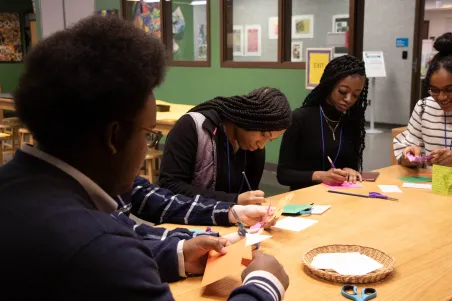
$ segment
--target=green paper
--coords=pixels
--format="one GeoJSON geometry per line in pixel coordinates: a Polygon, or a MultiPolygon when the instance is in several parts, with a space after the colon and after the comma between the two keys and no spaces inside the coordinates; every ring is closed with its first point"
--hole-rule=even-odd
{"type": "Polygon", "coordinates": [[[300,204],[289,204],[285,206],[284,206],[282,214],[298,214],[302,211],[311,209],[312,207],[312,205],[300,204]]]}
{"type": "Polygon", "coordinates": [[[432,182],[432,178],[427,176],[411,176],[409,177],[400,177],[399,179],[405,182],[410,183],[423,183],[432,182]]]}

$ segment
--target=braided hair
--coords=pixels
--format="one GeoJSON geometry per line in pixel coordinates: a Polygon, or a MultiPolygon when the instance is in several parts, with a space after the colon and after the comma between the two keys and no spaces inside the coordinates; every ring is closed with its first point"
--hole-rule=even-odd
{"type": "MultiPolygon", "coordinates": [[[[452,33],[449,32],[442,35],[436,39],[433,46],[438,52],[432,59],[430,63],[427,71],[426,76],[423,82],[425,90],[430,90],[430,82],[432,75],[436,72],[442,67],[450,73],[452,73],[452,33]]],[[[424,112],[426,103],[426,98],[423,98],[421,105],[421,117],[424,112]]]]}
{"type": "Polygon", "coordinates": [[[244,130],[253,131],[277,131],[286,129],[290,126],[292,118],[291,108],[285,95],[278,89],[267,87],[262,87],[254,90],[247,95],[227,97],[217,97],[211,100],[202,103],[190,110],[190,112],[196,112],[213,109],[219,114],[221,118],[233,123],[244,130]]]}
{"type": "MultiPolygon", "coordinates": [[[[321,78],[319,85],[312,90],[303,103],[303,107],[312,106],[318,106],[325,103],[331,94],[336,84],[348,76],[358,75],[365,77],[366,75],[364,62],[350,55],[346,55],[334,59],[327,65],[321,78]]],[[[366,133],[365,126],[365,111],[367,107],[368,79],[366,78],[364,88],[359,97],[357,102],[348,110],[348,115],[345,120],[351,126],[347,127],[352,131],[352,140],[355,145],[355,151],[358,158],[358,167],[362,172],[363,166],[363,153],[365,146],[365,137],[366,133]],[[355,124],[359,124],[359,128],[356,130],[352,130],[356,128],[355,124]]]]}

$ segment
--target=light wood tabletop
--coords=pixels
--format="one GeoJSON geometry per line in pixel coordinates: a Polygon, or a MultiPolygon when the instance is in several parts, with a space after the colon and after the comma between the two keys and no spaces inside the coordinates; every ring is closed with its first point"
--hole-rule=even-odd
{"type": "MultiPolygon", "coordinates": [[[[284,266],[290,278],[290,286],[286,293],[285,300],[345,300],[340,293],[341,285],[326,282],[311,276],[304,270],[301,258],[309,249],[330,244],[356,244],[376,248],[393,256],[396,260],[396,269],[384,282],[357,287],[372,287],[377,289],[377,300],[405,301],[410,300],[452,300],[452,197],[435,194],[428,190],[402,188],[402,181],[397,178],[401,176],[415,175],[415,171],[398,166],[392,166],[379,170],[381,174],[376,183],[366,182],[363,188],[345,190],[358,193],[381,192],[376,184],[396,184],[402,189],[404,193],[387,193],[387,195],[398,198],[399,202],[377,199],[369,199],[328,193],[326,186],[320,185],[297,191],[292,203],[333,205],[323,215],[306,217],[320,221],[299,233],[277,229],[266,231],[272,238],[261,243],[261,251],[275,256],[284,266]]],[[[241,284],[240,277],[241,269],[236,274],[215,283],[205,289],[201,287],[201,277],[191,278],[169,285],[176,300],[226,300],[230,292],[241,284]]],[[[225,234],[234,232],[236,228],[213,227],[213,230],[225,234]]],[[[281,195],[270,198],[275,205],[281,196],[281,195]]],[[[170,229],[182,226],[165,224],[170,229]]],[[[204,228],[199,226],[186,226],[190,228],[204,228]]]]}
{"type": "MultiPolygon", "coordinates": [[[[165,135],[167,135],[174,125],[176,121],[193,107],[192,105],[177,104],[165,102],[160,100],[156,100],[157,104],[165,104],[170,105],[170,111],[166,112],[157,112],[157,124],[155,130],[160,131],[165,135]]],[[[3,97],[0,94],[0,110],[8,110],[15,111],[14,100],[10,97],[3,97]]]]}

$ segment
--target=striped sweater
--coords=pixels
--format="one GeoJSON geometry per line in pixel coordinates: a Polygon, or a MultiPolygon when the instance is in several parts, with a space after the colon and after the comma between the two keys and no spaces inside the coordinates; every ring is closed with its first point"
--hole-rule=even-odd
{"type": "Polygon", "coordinates": [[[437,149],[448,148],[452,147],[452,112],[445,113],[431,96],[430,97],[419,100],[414,109],[408,124],[407,130],[401,133],[394,138],[393,143],[394,154],[398,161],[400,160],[404,148],[413,145],[419,146],[423,155],[437,149]]]}

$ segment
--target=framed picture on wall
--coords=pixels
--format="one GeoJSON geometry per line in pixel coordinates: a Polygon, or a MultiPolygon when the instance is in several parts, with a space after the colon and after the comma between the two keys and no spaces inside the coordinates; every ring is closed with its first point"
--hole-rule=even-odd
{"type": "Polygon", "coordinates": [[[314,38],[314,15],[298,15],[296,16],[292,16],[292,39],[314,38]]]}
{"type": "Polygon", "coordinates": [[[23,61],[23,52],[20,20],[20,16],[18,13],[14,13],[0,12],[0,62],[19,62],[23,61]]]}
{"type": "Polygon", "coordinates": [[[349,25],[349,15],[347,14],[342,14],[338,15],[334,15],[332,18],[332,32],[347,32],[349,25]]]}
{"type": "Polygon", "coordinates": [[[233,27],[233,56],[243,56],[244,54],[244,34],[243,32],[244,30],[243,26],[235,25],[233,27]]]}
{"type": "Polygon", "coordinates": [[[270,17],[269,20],[268,35],[268,39],[269,39],[273,40],[278,39],[278,17],[270,17]]]}
{"type": "Polygon", "coordinates": [[[245,28],[245,56],[261,56],[261,26],[259,25],[246,25],[245,28]]]}
{"type": "Polygon", "coordinates": [[[303,42],[299,41],[292,41],[291,44],[291,61],[294,62],[302,62],[303,60],[303,55],[302,57],[303,49],[303,42]]]}

